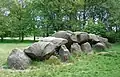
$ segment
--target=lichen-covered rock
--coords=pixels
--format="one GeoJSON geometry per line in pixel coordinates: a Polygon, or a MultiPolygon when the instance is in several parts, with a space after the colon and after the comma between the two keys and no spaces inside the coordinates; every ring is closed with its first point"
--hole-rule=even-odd
{"type": "Polygon", "coordinates": [[[11,53],[8,57],[7,59],[8,65],[8,67],[19,70],[23,70],[27,68],[28,68],[29,64],[30,66],[31,60],[22,50],[18,49],[13,49],[11,53]]]}
{"type": "Polygon", "coordinates": [[[71,46],[71,53],[75,53],[75,54],[83,52],[82,51],[80,45],[77,43],[73,43],[71,46]]]}
{"type": "Polygon", "coordinates": [[[98,36],[94,34],[89,34],[89,40],[90,40],[94,43],[96,43],[100,41],[98,38],[98,36]]]}
{"type": "Polygon", "coordinates": [[[92,49],[90,44],[88,43],[90,42],[87,42],[81,45],[82,52],[83,51],[87,53],[93,52],[92,51],[92,49]]]}
{"type": "Polygon", "coordinates": [[[49,59],[45,61],[45,63],[50,64],[58,65],[62,63],[61,62],[60,59],[56,56],[52,55],[49,59]]]}
{"type": "Polygon", "coordinates": [[[111,48],[112,46],[112,44],[108,42],[105,43],[105,44],[107,48],[111,48]]]}
{"type": "Polygon", "coordinates": [[[111,46],[111,44],[109,43],[107,38],[105,38],[98,36],[98,39],[101,41],[99,42],[103,44],[108,48],[112,47],[111,46]]]}
{"type": "Polygon", "coordinates": [[[98,43],[94,45],[94,49],[98,51],[104,51],[106,48],[105,44],[101,43],[98,43]]]}
{"type": "Polygon", "coordinates": [[[55,45],[51,42],[37,42],[33,44],[32,45],[25,49],[24,50],[25,53],[33,60],[42,60],[49,59],[49,58],[55,51],[55,45]]]}
{"type": "Polygon", "coordinates": [[[84,32],[74,32],[74,36],[73,34],[72,37],[71,37],[73,41],[76,41],[78,43],[83,43],[88,41],[89,39],[89,37],[88,33],[84,32]]]}
{"type": "Polygon", "coordinates": [[[52,42],[56,47],[56,48],[62,45],[64,45],[69,41],[66,39],[53,37],[46,37],[44,38],[43,38],[39,41],[42,42],[52,42]]]}
{"type": "Polygon", "coordinates": [[[62,61],[64,62],[70,59],[70,55],[71,55],[69,51],[66,47],[65,45],[62,45],[59,51],[59,55],[62,61]]]}
{"type": "Polygon", "coordinates": [[[109,39],[98,36],[98,38],[100,41],[101,42],[108,42],[108,40],[109,39]]]}
{"type": "Polygon", "coordinates": [[[68,40],[68,43],[65,44],[68,49],[70,50],[71,45],[73,44],[73,40],[71,38],[72,35],[74,35],[74,33],[70,31],[59,31],[55,33],[51,36],[54,37],[59,38],[63,38],[68,40]]]}

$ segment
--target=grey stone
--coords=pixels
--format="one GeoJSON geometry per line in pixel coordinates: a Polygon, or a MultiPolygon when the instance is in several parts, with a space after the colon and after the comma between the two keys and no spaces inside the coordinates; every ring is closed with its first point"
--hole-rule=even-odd
{"type": "Polygon", "coordinates": [[[100,43],[104,44],[107,48],[111,48],[111,44],[109,43],[107,38],[105,38],[98,36],[98,38],[100,41],[100,43]]]}
{"type": "Polygon", "coordinates": [[[62,61],[64,62],[68,60],[69,60],[70,56],[71,55],[69,51],[66,47],[65,45],[62,45],[59,51],[59,54],[62,61]]]}
{"type": "Polygon", "coordinates": [[[17,49],[13,49],[11,53],[8,57],[7,59],[8,65],[11,69],[12,68],[19,70],[23,70],[27,68],[28,68],[28,67],[31,63],[31,59],[23,52],[21,51],[23,50],[17,49]]]}
{"type": "Polygon", "coordinates": [[[53,55],[48,59],[52,60],[55,59],[53,60],[58,60],[58,57],[53,55]]]}
{"type": "Polygon", "coordinates": [[[69,41],[66,39],[53,37],[46,37],[42,39],[39,41],[44,42],[52,42],[56,47],[56,48],[62,45],[64,45],[69,41]]]}
{"type": "Polygon", "coordinates": [[[101,43],[98,43],[94,45],[94,49],[98,51],[104,51],[106,48],[105,44],[101,43]]]}
{"type": "Polygon", "coordinates": [[[108,40],[109,39],[98,36],[98,38],[100,41],[101,42],[106,43],[104,42],[108,42],[108,40]]]}
{"type": "Polygon", "coordinates": [[[90,44],[88,43],[90,42],[87,42],[81,45],[82,52],[83,51],[87,53],[92,52],[92,49],[90,44]]]}
{"type": "Polygon", "coordinates": [[[75,54],[83,52],[82,51],[80,45],[77,43],[73,43],[71,46],[71,53],[75,53],[75,54]]]}
{"type": "Polygon", "coordinates": [[[93,34],[89,34],[89,40],[91,40],[93,42],[99,42],[101,40],[99,40],[97,35],[93,34]]]}
{"type": "Polygon", "coordinates": [[[84,32],[74,32],[74,36],[73,34],[72,37],[71,37],[73,41],[74,41],[78,43],[83,43],[89,40],[89,37],[88,33],[84,32]]]}
{"type": "Polygon", "coordinates": [[[49,58],[55,51],[55,45],[51,42],[37,42],[33,44],[32,45],[25,49],[24,48],[24,52],[32,59],[35,60],[42,60],[49,59],[49,58]]]}
{"type": "Polygon", "coordinates": [[[105,42],[105,44],[107,48],[111,48],[112,46],[112,44],[108,42],[105,42]]]}
{"type": "Polygon", "coordinates": [[[74,33],[70,31],[59,31],[55,33],[51,36],[54,37],[59,38],[63,38],[68,40],[68,43],[65,44],[68,49],[70,50],[71,45],[73,44],[73,40],[71,38],[72,35],[74,35],[74,33]]]}

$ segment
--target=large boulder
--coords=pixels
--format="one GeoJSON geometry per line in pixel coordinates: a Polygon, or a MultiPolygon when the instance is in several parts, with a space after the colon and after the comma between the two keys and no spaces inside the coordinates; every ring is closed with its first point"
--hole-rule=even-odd
{"type": "Polygon", "coordinates": [[[69,41],[66,39],[53,37],[46,37],[41,39],[40,38],[40,42],[52,42],[56,47],[56,48],[62,45],[64,45],[69,41]]]}
{"type": "Polygon", "coordinates": [[[88,33],[84,32],[74,32],[74,36],[73,34],[72,37],[71,37],[73,41],[74,41],[81,44],[88,41],[89,40],[89,36],[88,33]]]}
{"type": "Polygon", "coordinates": [[[69,51],[66,47],[65,45],[62,45],[59,51],[59,55],[62,61],[64,62],[68,60],[69,60],[70,56],[70,52],[69,51]]]}
{"type": "Polygon", "coordinates": [[[87,42],[81,45],[82,52],[83,51],[86,53],[90,53],[92,51],[91,44],[90,46],[89,42],[87,42]]]}
{"type": "Polygon", "coordinates": [[[13,49],[11,53],[8,57],[7,59],[8,65],[8,67],[20,70],[24,70],[24,69],[28,68],[29,64],[30,66],[31,60],[22,50],[18,49],[13,49]]]}
{"type": "Polygon", "coordinates": [[[101,42],[108,42],[108,40],[109,39],[98,36],[98,38],[100,41],[101,42]]]}
{"type": "Polygon", "coordinates": [[[108,48],[112,47],[111,46],[111,44],[109,43],[107,38],[105,38],[98,36],[98,38],[100,41],[100,43],[102,43],[108,48]]]}
{"type": "Polygon", "coordinates": [[[91,39],[92,43],[96,43],[101,41],[99,40],[97,35],[93,34],[89,34],[89,39],[90,41],[91,39]]]}
{"type": "Polygon", "coordinates": [[[76,53],[74,54],[81,53],[82,52],[81,47],[78,43],[73,43],[71,46],[71,53],[76,53]]]}
{"type": "Polygon", "coordinates": [[[71,39],[71,36],[75,34],[74,33],[70,31],[59,31],[55,33],[51,36],[54,37],[59,38],[63,38],[68,40],[68,43],[65,44],[68,49],[70,50],[70,48],[74,41],[71,39]]]}
{"type": "Polygon", "coordinates": [[[105,42],[105,44],[107,48],[111,48],[112,46],[112,44],[108,42],[105,42]]]}
{"type": "Polygon", "coordinates": [[[101,43],[98,43],[94,45],[94,49],[98,51],[104,51],[106,48],[105,44],[101,43]]]}
{"type": "Polygon", "coordinates": [[[37,42],[33,44],[32,45],[25,49],[24,50],[24,51],[31,59],[36,60],[42,60],[49,59],[50,56],[54,53],[55,49],[55,45],[51,42],[37,42]]]}
{"type": "Polygon", "coordinates": [[[49,59],[45,61],[45,63],[53,65],[53,64],[56,65],[60,65],[61,63],[60,59],[56,56],[52,55],[49,59]]]}

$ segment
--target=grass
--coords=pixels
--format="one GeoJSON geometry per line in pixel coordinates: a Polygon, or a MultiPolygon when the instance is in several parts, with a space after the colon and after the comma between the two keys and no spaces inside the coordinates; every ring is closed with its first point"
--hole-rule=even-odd
{"type": "MultiPolygon", "coordinates": [[[[57,64],[59,65],[49,63],[49,61],[41,62],[33,62],[31,66],[27,69],[22,71],[18,70],[2,69],[0,69],[0,77],[120,77],[120,44],[114,44],[111,50],[110,48],[109,51],[113,52],[112,55],[110,55],[106,56],[93,54],[94,55],[83,55],[79,57],[74,57],[74,62],[70,63],[65,63],[57,64]]],[[[0,43],[0,67],[5,67],[6,65],[6,61],[7,57],[11,51],[13,49],[17,47],[18,48],[23,48],[30,45],[32,43],[0,43]]]]}
{"type": "MultiPolygon", "coordinates": [[[[1,41],[0,39],[0,43],[21,43],[21,42],[20,40],[14,39],[4,39],[4,41],[1,41]]],[[[31,40],[23,40],[22,42],[24,43],[31,43],[29,42],[33,43],[35,41],[31,40]]]]}

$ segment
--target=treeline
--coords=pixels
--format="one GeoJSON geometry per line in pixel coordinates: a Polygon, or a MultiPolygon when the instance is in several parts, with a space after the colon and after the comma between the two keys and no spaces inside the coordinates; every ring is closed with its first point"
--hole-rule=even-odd
{"type": "Polygon", "coordinates": [[[118,41],[120,37],[120,14],[120,0],[0,0],[0,33],[1,41],[3,41],[4,37],[19,37],[19,40],[23,41],[25,36],[34,36],[34,41],[36,36],[48,36],[55,32],[59,30],[63,30],[80,31],[86,31],[92,33],[98,34],[108,38],[113,42],[118,41]]]}

